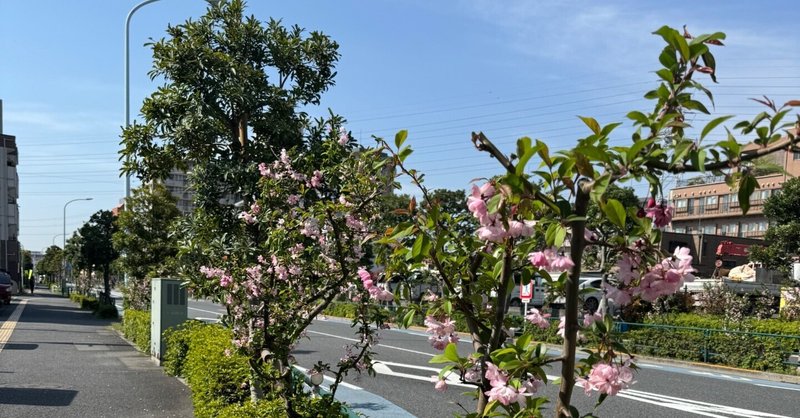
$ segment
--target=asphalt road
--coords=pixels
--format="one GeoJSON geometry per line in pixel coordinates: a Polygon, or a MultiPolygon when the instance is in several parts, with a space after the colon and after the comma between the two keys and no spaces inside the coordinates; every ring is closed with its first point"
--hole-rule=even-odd
{"type": "MultiPolygon", "coordinates": [[[[753,375],[742,375],[701,367],[691,367],[650,363],[642,361],[636,376],[637,383],[629,390],[607,400],[596,411],[596,416],[621,418],[658,417],[750,417],[767,418],[800,417],[800,385],[763,380],[753,375]]],[[[445,393],[435,392],[429,377],[438,373],[437,365],[428,364],[429,358],[438,353],[427,343],[427,335],[418,330],[393,330],[381,331],[381,343],[376,349],[376,377],[353,374],[345,379],[347,383],[383,397],[418,417],[446,417],[458,412],[471,411],[473,403],[464,393],[472,388],[453,382],[445,393]]],[[[349,323],[336,319],[315,321],[308,331],[308,338],[301,341],[294,353],[300,365],[308,367],[320,360],[334,364],[344,354],[343,346],[356,338],[349,323]]],[[[221,306],[209,302],[192,300],[189,304],[189,317],[212,320],[225,311],[221,306]]],[[[598,395],[588,397],[577,386],[572,400],[583,414],[593,410],[598,395]]],[[[544,390],[549,399],[554,399],[558,387],[549,384],[544,390]]],[[[465,354],[470,348],[469,342],[463,340],[459,345],[465,354]]],[[[561,372],[555,365],[546,373],[554,377],[561,372]]]]}

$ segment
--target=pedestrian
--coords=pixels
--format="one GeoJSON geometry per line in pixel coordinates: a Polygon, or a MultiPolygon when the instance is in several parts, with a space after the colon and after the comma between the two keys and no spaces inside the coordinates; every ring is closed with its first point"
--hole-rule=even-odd
{"type": "Polygon", "coordinates": [[[34,293],[35,285],[35,279],[34,277],[30,277],[29,279],[29,283],[31,295],[35,294],[34,293]]]}

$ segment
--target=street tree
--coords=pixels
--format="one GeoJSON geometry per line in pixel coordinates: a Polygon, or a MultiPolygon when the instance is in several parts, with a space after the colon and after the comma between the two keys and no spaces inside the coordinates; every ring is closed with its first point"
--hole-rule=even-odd
{"type": "Polygon", "coordinates": [[[150,279],[154,277],[168,277],[176,274],[175,257],[178,251],[178,240],[174,230],[175,224],[181,214],[176,204],[176,200],[162,184],[154,183],[133,190],[132,197],[126,200],[125,208],[116,219],[116,230],[112,237],[114,248],[121,256],[116,263],[120,271],[126,274],[128,281],[124,289],[127,306],[141,310],[150,310],[150,279]]]}
{"type": "Polygon", "coordinates": [[[785,276],[789,274],[792,262],[800,257],[800,179],[792,178],[784,182],[780,192],[772,195],[765,201],[763,213],[770,223],[764,238],[766,246],[751,246],[750,251],[750,260],[763,263],[767,268],[779,271],[785,276]]]}
{"type": "Polygon", "coordinates": [[[411,222],[400,224],[380,240],[387,248],[378,260],[388,275],[403,274],[423,264],[436,267],[445,290],[442,297],[425,306],[408,304],[399,312],[406,326],[423,313],[433,347],[443,351],[430,362],[445,365],[438,375],[435,389],[444,390],[450,377],[474,388],[475,409],[467,417],[500,416],[540,416],[547,401],[542,389],[549,382],[544,369],[555,362],[561,365],[560,382],[554,411],[556,417],[596,416],[594,410],[583,416],[572,403],[572,393],[579,382],[588,396],[599,391],[597,405],[634,383],[635,361],[606,311],[586,315],[579,321],[579,283],[587,245],[608,248],[608,262],[615,264],[616,275],[605,282],[604,292],[620,306],[639,300],[650,301],[677,292],[685,281],[693,280],[689,249],[679,248],[671,255],[660,251],[661,229],[670,223],[673,209],[665,203],[661,179],[663,175],[691,172],[723,174],[738,191],[740,206],[747,213],[751,195],[759,183],[750,170],[735,170],[737,166],[781,150],[800,141],[795,135],[800,120],[784,122],[796,100],[779,107],[766,100],[769,109],[752,120],[737,123],[721,141],[709,142],[708,135],[732,116],[715,117],[701,127],[690,126],[695,113],[710,114],[702,96],[713,104],[713,94],[697,80],[705,73],[715,82],[717,69],[710,47],[722,45],[725,35],[719,32],[695,37],[665,26],[654,32],[666,43],[659,56],[659,85],[644,96],[655,103],[650,110],[627,113],[634,126],[629,145],[611,145],[610,137],[620,123],[604,125],[590,117],[579,117],[589,131],[570,148],[553,152],[544,141],[520,137],[512,154],[503,152],[481,132],[472,134],[473,145],[499,163],[505,173],[474,185],[467,207],[481,226],[471,235],[458,234],[424,184],[422,174],[404,163],[413,150],[404,144],[406,133],[399,134],[390,149],[398,170],[417,188],[422,197],[411,222]],[[528,327],[519,338],[508,337],[512,319],[505,317],[506,304],[516,275],[526,284],[536,275],[542,276],[552,292],[565,296],[565,313],[560,319],[558,335],[564,339],[561,353],[551,356],[544,344],[534,342],[531,327],[550,328],[549,315],[532,308],[525,317],[528,327]],[[622,184],[645,180],[650,186],[645,207],[627,206],[607,193],[611,185],[622,184]],[[595,203],[611,227],[603,237],[586,226],[589,204],[595,203]],[[470,353],[463,353],[464,345],[457,345],[455,317],[462,318],[472,341],[470,353]],[[759,146],[755,152],[743,153],[734,131],[759,146]],[[575,356],[579,335],[587,335],[582,358],[575,356]]]}
{"type": "Polygon", "coordinates": [[[104,293],[107,298],[110,294],[110,284],[111,264],[118,258],[118,252],[114,249],[112,237],[116,231],[115,218],[111,211],[101,210],[92,215],[88,221],[78,230],[77,235],[80,239],[76,245],[78,249],[78,266],[86,269],[89,278],[96,269],[102,271],[103,277],[104,293]]]}
{"type": "MultiPolygon", "coordinates": [[[[599,238],[607,238],[611,234],[615,233],[617,228],[603,213],[599,205],[594,202],[590,202],[587,211],[586,220],[586,227],[597,234],[599,238]]],[[[640,207],[640,200],[632,187],[621,187],[615,184],[610,184],[606,190],[603,197],[606,199],[613,199],[618,201],[626,208],[640,207]]],[[[607,249],[602,246],[592,246],[586,249],[584,268],[590,270],[604,270],[607,266],[605,260],[607,249]]],[[[635,222],[630,218],[626,220],[626,229],[630,230],[635,226],[635,222]]]]}
{"type": "Polygon", "coordinates": [[[190,171],[192,188],[196,191],[196,204],[204,214],[195,221],[213,222],[212,228],[228,228],[234,221],[231,205],[239,200],[250,205],[257,186],[255,164],[273,160],[281,148],[289,149],[301,143],[304,127],[309,123],[307,115],[298,108],[319,103],[321,94],[334,84],[334,66],[339,57],[337,44],[319,32],[306,33],[298,26],[287,27],[272,19],[265,26],[254,17],[244,15],[244,2],[240,0],[210,1],[206,14],[201,17],[167,29],[167,37],[149,44],[153,53],[152,78],[164,78],[165,84],[145,100],[141,110],[144,123],[137,123],[124,130],[122,137],[123,171],[147,181],[162,179],[174,168],[190,171]]]}
{"type": "Polygon", "coordinates": [[[51,282],[60,274],[62,268],[63,258],[62,259],[63,252],[60,247],[54,245],[47,248],[43,257],[35,266],[35,274],[38,275],[45,276],[48,281],[51,282]]]}

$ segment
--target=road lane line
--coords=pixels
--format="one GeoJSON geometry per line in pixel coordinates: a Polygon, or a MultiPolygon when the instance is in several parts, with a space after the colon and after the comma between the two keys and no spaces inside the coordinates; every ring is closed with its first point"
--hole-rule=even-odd
{"type": "Polygon", "coordinates": [[[4,321],[0,327],[0,351],[1,353],[6,344],[9,340],[28,301],[28,299],[23,299],[25,300],[20,301],[14,310],[6,321],[4,321]]]}
{"type": "MultiPolygon", "coordinates": [[[[434,357],[434,354],[404,348],[400,347],[392,346],[380,343],[377,347],[383,347],[417,354],[424,355],[430,357],[434,357]]],[[[331,337],[353,342],[360,342],[361,340],[345,337],[340,336],[332,334],[317,331],[309,330],[306,332],[331,337]]]]}
{"type": "MultiPolygon", "coordinates": [[[[773,414],[699,401],[690,400],[635,390],[627,389],[616,395],[624,398],[699,415],[718,418],[727,418],[733,416],[760,418],[792,418],[787,416],[773,414]],[[717,415],[712,412],[727,414],[725,415],[717,415]]],[[[388,366],[391,362],[375,361],[383,364],[384,369],[378,368],[386,374],[417,380],[430,382],[430,378],[411,374],[394,372],[388,366]]],[[[382,344],[378,346],[434,357],[434,354],[382,344]]],[[[359,342],[359,340],[322,332],[310,330],[307,332],[354,342],[359,342]]],[[[690,370],[691,373],[702,376],[715,377],[720,376],[717,374],[690,370]]],[[[393,363],[398,366],[426,370],[423,366],[403,365],[399,363],[393,363]]],[[[548,380],[552,380],[558,377],[547,375],[548,380]]],[[[450,384],[450,378],[447,383],[450,384]]]]}
{"type": "MultiPolygon", "coordinates": [[[[343,381],[339,382],[339,386],[345,387],[354,390],[358,390],[360,391],[364,389],[357,386],[343,381]]],[[[325,375],[323,375],[324,380],[328,381],[332,383],[335,382],[335,378],[325,375]]],[[[309,370],[308,369],[298,365],[294,365],[294,367],[300,370],[305,373],[309,370]]],[[[320,387],[328,391],[330,391],[329,387],[327,387],[320,385],[320,387]]]]}
{"type": "Polygon", "coordinates": [[[795,388],[783,386],[764,384],[760,384],[756,383],[755,385],[758,386],[770,388],[774,388],[787,390],[796,391],[800,391],[800,388],[795,388]]]}
{"type": "Polygon", "coordinates": [[[209,313],[217,315],[222,315],[225,313],[223,312],[211,311],[197,308],[189,307],[187,308],[190,310],[194,310],[202,312],[209,313]]]}

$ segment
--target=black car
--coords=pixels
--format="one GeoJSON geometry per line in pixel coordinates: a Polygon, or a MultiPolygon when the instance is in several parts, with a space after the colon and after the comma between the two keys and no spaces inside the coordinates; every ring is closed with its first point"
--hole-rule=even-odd
{"type": "Polygon", "coordinates": [[[13,286],[10,275],[4,272],[0,272],[0,303],[11,304],[12,286],[13,286]]]}

